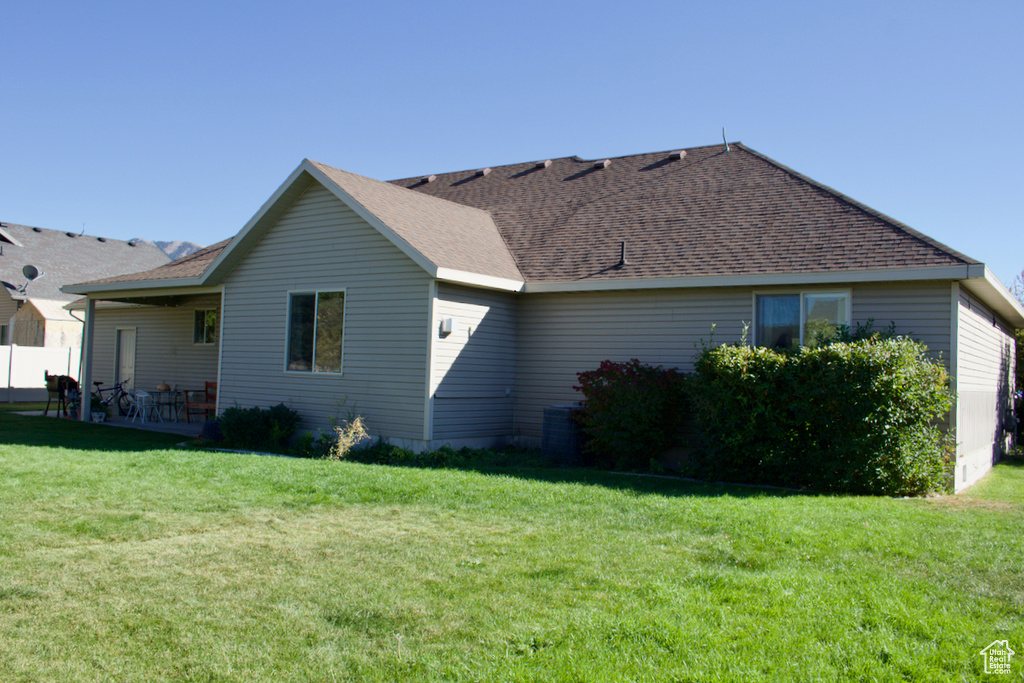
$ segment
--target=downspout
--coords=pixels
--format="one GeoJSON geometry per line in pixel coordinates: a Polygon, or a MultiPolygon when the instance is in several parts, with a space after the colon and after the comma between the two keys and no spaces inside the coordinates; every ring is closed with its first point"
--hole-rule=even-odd
{"type": "Polygon", "coordinates": [[[220,414],[219,407],[223,390],[221,374],[222,370],[224,342],[223,338],[225,311],[225,302],[226,298],[225,287],[221,284],[220,291],[220,312],[218,322],[219,329],[218,332],[218,358],[217,381],[217,388],[214,413],[215,417],[220,414]]]}
{"type": "Polygon", "coordinates": [[[426,450],[430,450],[433,439],[434,398],[434,379],[435,347],[437,335],[436,331],[435,310],[437,298],[437,280],[431,278],[428,288],[427,307],[427,338],[426,361],[423,436],[426,450]]]}
{"type": "Polygon", "coordinates": [[[961,461],[964,456],[963,444],[960,440],[961,426],[960,422],[961,412],[959,408],[960,399],[958,382],[959,358],[959,323],[960,301],[960,283],[954,280],[951,284],[950,309],[950,355],[949,368],[952,392],[954,396],[954,401],[949,418],[949,426],[953,433],[955,445],[954,468],[953,477],[955,493],[959,489],[960,475],[966,482],[966,472],[961,469],[961,461]]]}
{"type": "Polygon", "coordinates": [[[13,391],[11,379],[13,367],[14,344],[8,345],[9,353],[8,355],[9,359],[9,364],[7,376],[8,403],[13,403],[13,391]]]}

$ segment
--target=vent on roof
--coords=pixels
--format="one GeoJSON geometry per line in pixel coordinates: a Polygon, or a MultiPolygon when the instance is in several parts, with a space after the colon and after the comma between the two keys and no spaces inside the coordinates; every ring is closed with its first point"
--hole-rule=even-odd
{"type": "Polygon", "coordinates": [[[601,169],[606,168],[611,164],[610,159],[606,159],[594,162],[593,168],[597,169],[601,169]]]}
{"type": "Polygon", "coordinates": [[[424,183],[430,183],[436,180],[436,175],[429,175],[421,178],[421,182],[424,183]]]}
{"type": "Polygon", "coordinates": [[[674,151],[670,153],[669,158],[673,160],[681,160],[686,156],[687,152],[684,150],[677,150],[679,151],[674,151]]]}
{"type": "Polygon", "coordinates": [[[107,242],[106,238],[102,237],[97,237],[97,241],[103,243],[107,242]]]}
{"type": "Polygon", "coordinates": [[[130,241],[126,244],[131,247],[135,247],[136,246],[136,242],[134,241],[130,241]]]}
{"type": "Polygon", "coordinates": [[[491,168],[487,167],[486,168],[480,169],[476,171],[476,176],[484,176],[488,175],[491,171],[491,168]]]}
{"type": "Polygon", "coordinates": [[[548,159],[547,160],[539,161],[535,163],[535,168],[548,168],[552,164],[552,160],[548,159]]]}
{"type": "Polygon", "coordinates": [[[66,236],[73,238],[78,236],[78,235],[72,232],[65,232],[66,236]]]}
{"type": "Polygon", "coordinates": [[[43,232],[42,231],[42,229],[38,227],[33,227],[32,230],[37,233],[43,232]]]}
{"type": "Polygon", "coordinates": [[[626,257],[626,242],[622,240],[621,245],[620,260],[616,267],[621,268],[629,264],[629,263],[626,257]]]}

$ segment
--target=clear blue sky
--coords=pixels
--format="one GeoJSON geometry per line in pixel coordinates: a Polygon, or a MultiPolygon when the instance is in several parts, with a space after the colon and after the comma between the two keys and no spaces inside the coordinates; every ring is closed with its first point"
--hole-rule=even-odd
{"type": "Polygon", "coordinates": [[[635,2],[319,2],[56,2],[4,2],[0,90],[0,221],[120,238],[183,239],[208,244],[235,234],[304,157],[383,180],[570,155],[595,158],[718,143],[723,125],[730,141],[739,141],[986,263],[1007,285],[1024,267],[1021,233],[1024,226],[1024,2],[635,2]]]}

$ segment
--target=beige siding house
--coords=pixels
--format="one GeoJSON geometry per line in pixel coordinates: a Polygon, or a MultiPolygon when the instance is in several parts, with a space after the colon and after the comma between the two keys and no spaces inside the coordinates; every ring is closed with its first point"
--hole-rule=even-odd
{"type": "Polygon", "coordinates": [[[1024,327],[1024,310],[982,264],[745,147],[735,144],[590,161],[573,157],[383,182],[305,160],[233,239],[145,273],[101,279],[66,288],[88,297],[85,373],[116,380],[119,364],[134,362],[138,383],[199,386],[217,380],[219,408],[284,403],[301,412],[307,429],[323,428],[352,411],[362,414],[373,434],[416,449],[463,445],[540,444],[546,407],[578,401],[577,374],[607,359],[641,361],[690,370],[703,343],[738,342],[799,345],[817,324],[863,324],[870,320],[921,340],[952,374],[958,401],[949,421],[958,441],[957,488],[982,477],[1006,445],[1005,420],[1013,389],[1013,329],[1024,327]]]}

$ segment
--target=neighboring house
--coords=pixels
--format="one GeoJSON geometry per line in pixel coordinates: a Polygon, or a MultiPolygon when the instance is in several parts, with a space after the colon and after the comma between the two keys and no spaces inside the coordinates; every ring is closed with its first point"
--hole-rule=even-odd
{"type": "Polygon", "coordinates": [[[81,281],[152,269],[168,262],[169,258],[156,247],[100,237],[0,222],[0,345],[16,344],[21,346],[78,347],[81,342],[82,322],[62,307],[78,297],[60,291],[63,285],[81,281]],[[26,267],[31,267],[27,272],[35,275],[34,280],[26,276],[26,267]]]}
{"type": "Polygon", "coordinates": [[[302,413],[307,427],[324,426],[351,410],[363,415],[372,434],[415,448],[509,443],[540,444],[545,406],[579,401],[576,374],[606,359],[642,361],[690,370],[702,342],[736,342],[746,338],[766,344],[798,343],[811,328],[873,321],[922,340],[946,364],[956,384],[957,406],[949,418],[958,438],[957,488],[971,483],[989,469],[1004,443],[1003,420],[1012,392],[1013,329],[1024,327],[1024,311],[985,266],[738,143],[590,161],[571,157],[384,183],[305,160],[234,238],[146,273],[102,279],[65,288],[86,296],[94,350],[83,372],[113,382],[129,354],[141,387],[167,382],[194,389],[216,379],[220,407],[286,404],[302,413]],[[96,308],[96,301],[115,301],[120,308],[96,308]]]}

